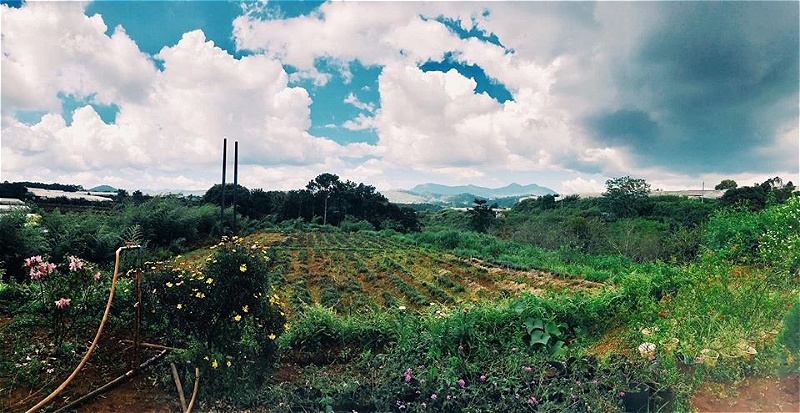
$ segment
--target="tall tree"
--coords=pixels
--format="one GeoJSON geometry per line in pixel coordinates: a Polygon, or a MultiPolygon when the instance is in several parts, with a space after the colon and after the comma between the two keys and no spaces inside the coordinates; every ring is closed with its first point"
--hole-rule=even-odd
{"type": "Polygon", "coordinates": [[[738,185],[735,180],[729,179],[723,179],[723,180],[713,188],[716,190],[725,190],[737,188],[738,185]]]}
{"type": "Polygon", "coordinates": [[[319,198],[323,198],[323,225],[327,224],[328,204],[330,197],[341,189],[343,185],[338,176],[334,174],[327,173],[323,173],[307,184],[306,189],[312,193],[315,199],[319,198]]]}
{"type": "Polygon", "coordinates": [[[634,217],[640,214],[646,205],[651,186],[644,179],[627,176],[606,180],[606,191],[602,194],[609,212],[621,217],[634,217]]]}
{"type": "Polygon", "coordinates": [[[484,199],[476,199],[473,201],[475,205],[467,211],[470,215],[470,223],[473,229],[479,232],[483,233],[487,232],[495,219],[495,213],[494,209],[497,208],[497,204],[487,205],[488,201],[484,199]]]}

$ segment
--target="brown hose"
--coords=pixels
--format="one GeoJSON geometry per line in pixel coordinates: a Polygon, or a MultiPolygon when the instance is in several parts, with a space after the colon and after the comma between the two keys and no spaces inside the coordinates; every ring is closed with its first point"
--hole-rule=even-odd
{"type": "Polygon", "coordinates": [[[25,412],[30,413],[35,412],[48,403],[62,391],[74,378],[83,367],[87,361],[99,341],[103,329],[109,315],[115,290],[119,267],[120,257],[121,252],[126,249],[139,248],[141,246],[128,246],[118,248],[115,255],[115,266],[111,284],[110,292],[104,314],[94,339],[86,353],[78,365],[69,377],[56,389],[49,395],[34,406],[25,412]]]}
{"type": "Polygon", "coordinates": [[[185,412],[186,413],[191,413],[192,410],[196,401],[197,393],[198,395],[199,383],[199,368],[195,367],[195,380],[192,397],[191,398],[190,403],[188,407],[185,412]]]}

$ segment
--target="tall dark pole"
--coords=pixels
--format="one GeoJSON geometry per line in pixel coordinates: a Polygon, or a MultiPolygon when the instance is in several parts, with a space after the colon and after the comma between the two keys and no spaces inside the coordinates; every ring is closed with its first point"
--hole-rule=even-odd
{"type": "Polygon", "coordinates": [[[234,172],[233,207],[233,234],[238,236],[237,227],[237,222],[236,211],[237,203],[238,181],[238,140],[236,140],[234,148],[234,172]]]}
{"type": "Polygon", "coordinates": [[[221,214],[220,229],[223,236],[224,234],[224,220],[225,198],[226,172],[227,146],[227,140],[225,137],[223,140],[223,148],[222,171],[222,177],[221,200],[221,214]]]}

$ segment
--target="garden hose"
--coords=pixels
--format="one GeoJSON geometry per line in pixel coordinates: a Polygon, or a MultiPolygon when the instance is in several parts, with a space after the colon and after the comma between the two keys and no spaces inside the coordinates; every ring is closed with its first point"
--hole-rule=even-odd
{"type": "Polygon", "coordinates": [[[34,406],[25,412],[32,413],[37,411],[58,395],[75,377],[85,364],[98,343],[104,327],[109,315],[112,303],[119,271],[120,255],[123,250],[132,249],[141,249],[140,245],[128,245],[117,249],[115,256],[115,264],[108,301],[100,324],[93,341],[82,359],[69,377],[57,388],[49,395],[34,406]]]}

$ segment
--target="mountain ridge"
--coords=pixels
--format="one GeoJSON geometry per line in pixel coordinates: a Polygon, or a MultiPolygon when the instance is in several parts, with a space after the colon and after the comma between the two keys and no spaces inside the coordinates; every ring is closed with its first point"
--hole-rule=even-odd
{"type": "Polygon", "coordinates": [[[494,198],[518,196],[557,194],[552,189],[535,184],[521,185],[515,182],[503,187],[495,188],[491,188],[473,185],[463,185],[451,186],[433,183],[427,183],[418,185],[405,192],[421,195],[438,195],[453,196],[465,194],[469,194],[489,199],[494,198]]]}

